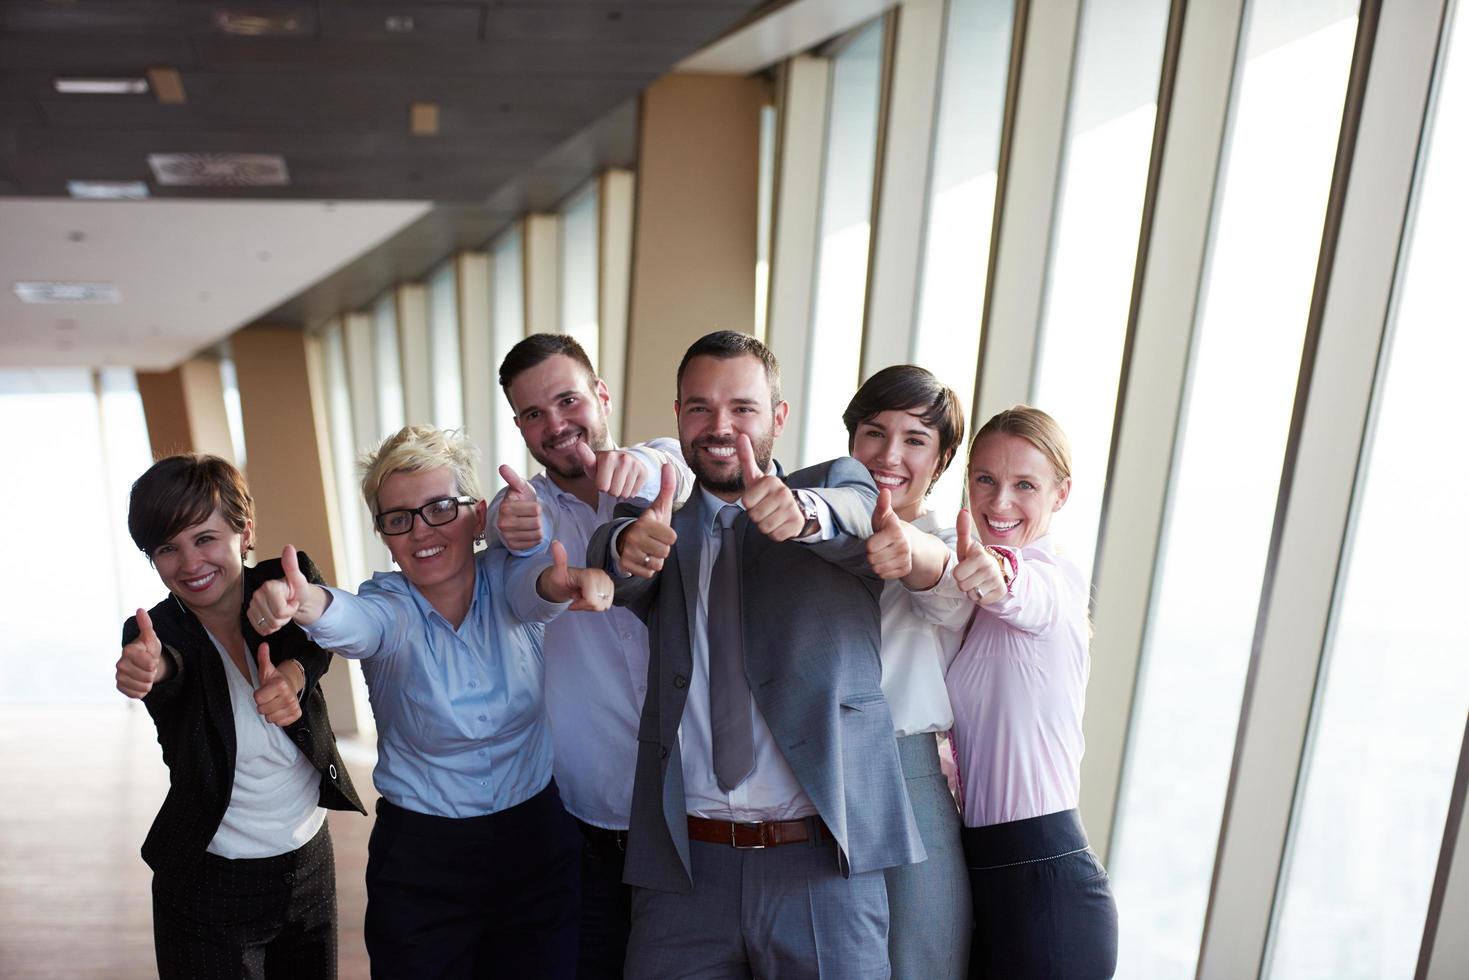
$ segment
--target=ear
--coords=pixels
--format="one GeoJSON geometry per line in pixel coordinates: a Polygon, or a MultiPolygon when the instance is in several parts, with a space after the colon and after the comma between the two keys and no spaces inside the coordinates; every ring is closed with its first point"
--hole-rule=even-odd
{"type": "Polygon", "coordinates": [[[247,518],[242,533],[242,560],[248,552],[254,548],[254,528],[253,519],[247,518]]]}
{"type": "Polygon", "coordinates": [[[1053,506],[1053,512],[1059,511],[1068,499],[1072,482],[1070,477],[1066,477],[1061,483],[1058,488],[1056,501],[1053,506]]]}
{"type": "Polygon", "coordinates": [[[772,414],[772,437],[777,437],[781,435],[790,409],[788,401],[782,401],[774,407],[772,414]]]}
{"type": "Polygon", "coordinates": [[[610,411],[610,392],[606,384],[602,379],[597,378],[593,391],[594,395],[602,404],[604,411],[610,411]]]}
{"type": "Polygon", "coordinates": [[[488,503],[485,499],[481,499],[476,502],[473,508],[475,520],[476,534],[483,534],[486,528],[488,503]]]}

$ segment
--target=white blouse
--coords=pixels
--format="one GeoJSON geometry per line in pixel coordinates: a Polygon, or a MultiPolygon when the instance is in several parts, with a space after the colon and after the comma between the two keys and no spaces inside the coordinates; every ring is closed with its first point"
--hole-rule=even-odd
{"type": "Polygon", "coordinates": [[[240,859],[269,857],[296,850],[314,837],[325,819],[325,810],[318,805],[321,776],[284,730],[261,716],[253,697],[259,681],[255,658],[245,656],[251,677],[245,680],[225,649],[211,634],[210,638],[221,658],[228,683],[236,740],[234,778],[229,804],[207,851],[223,858],[240,859]]]}
{"type": "Polygon", "coordinates": [[[935,514],[927,513],[910,523],[917,529],[939,538],[950,549],[947,564],[939,583],[927,591],[910,591],[900,580],[887,581],[881,597],[881,639],[882,689],[886,696],[897,736],[948,731],[955,721],[945,681],[946,672],[961,644],[964,628],[975,606],[958,590],[951,573],[956,560],[954,549],[956,534],[952,527],[940,529],[935,514]]]}

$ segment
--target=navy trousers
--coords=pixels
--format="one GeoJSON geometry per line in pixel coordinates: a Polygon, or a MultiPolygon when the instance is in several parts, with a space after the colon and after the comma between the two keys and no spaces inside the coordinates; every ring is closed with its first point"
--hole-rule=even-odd
{"type": "Polygon", "coordinates": [[[623,877],[627,832],[602,828],[577,820],[583,838],[581,852],[581,916],[579,934],[578,980],[621,980],[631,921],[631,887],[623,883],[623,877]]]}
{"type": "Polygon", "coordinates": [[[1116,973],[1118,920],[1107,874],[1090,850],[1077,811],[1070,810],[983,828],[963,828],[962,835],[972,888],[975,923],[969,970],[970,980],[1108,980],[1116,973]]]}
{"type": "Polygon", "coordinates": [[[520,805],[489,815],[458,819],[415,813],[379,799],[376,822],[370,838],[366,877],[368,900],[364,935],[374,979],[387,980],[498,978],[548,980],[573,980],[576,972],[581,838],[571,817],[565,812],[554,783],[520,805]]]}

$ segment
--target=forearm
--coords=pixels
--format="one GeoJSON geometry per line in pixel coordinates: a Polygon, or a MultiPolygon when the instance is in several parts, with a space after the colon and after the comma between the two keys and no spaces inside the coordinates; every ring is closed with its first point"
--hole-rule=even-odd
{"type": "Polygon", "coordinates": [[[910,526],[904,529],[908,539],[912,563],[912,571],[900,580],[907,589],[916,592],[925,592],[932,589],[940,582],[949,563],[951,553],[946,545],[934,536],[915,529],[910,526]]]}

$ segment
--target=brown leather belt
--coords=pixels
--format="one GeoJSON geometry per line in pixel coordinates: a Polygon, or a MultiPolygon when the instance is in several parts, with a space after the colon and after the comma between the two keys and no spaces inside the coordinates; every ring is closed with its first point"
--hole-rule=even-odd
{"type": "Polygon", "coordinates": [[[727,845],[740,849],[761,849],[786,844],[830,840],[832,836],[822,820],[816,816],[793,820],[743,823],[689,816],[687,820],[690,840],[727,845]]]}

